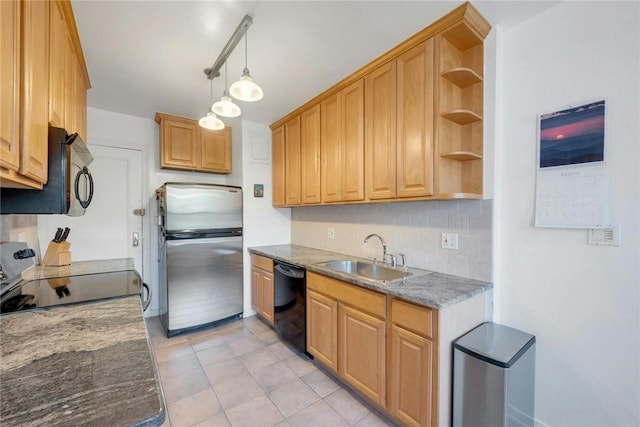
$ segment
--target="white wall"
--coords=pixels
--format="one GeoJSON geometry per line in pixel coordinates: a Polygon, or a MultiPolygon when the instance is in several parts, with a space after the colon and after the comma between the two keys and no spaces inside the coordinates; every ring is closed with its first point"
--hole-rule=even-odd
{"type": "MultiPolygon", "coordinates": [[[[272,207],[271,138],[271,132],[268,126],[246,121],[242,122],[242,166],[243,196],[244,200],[243,207],[244,224],[243,222],[244,248],[249,247],[290,243],[291,236],[290,227],[290,208],[276,209],[272,207]],[[264,193],[262,198],[253,196],[254,184],[263,184],[264,193]]],[[[256,313],[251,307],[251,285],[250,254],[245,249],[244,254],[244,317],[249,316],[256,313]]]]}
{"type": "MultiPolygon", "coordinates": [[[[226,176],[222,175],[191,172],[183,172],[160,169],[159,164],[159,128],[157,123],[153,120],[88,107],[87,112],[87,140],[89,147],[93,144],[141,150],[143,154],[143,202],[146,213],[143,228],[143,263],[144,275],[143,280],[150,285],[154,295],[158,295],[157,279],[158,275],[158,257],[157,214],[155,196],[155,189],[167,181],[188,182],[200,182],[226,184],[226,176]]],[[[150,316],[158,315],[158,298],[153,298],[150,306],[145,315],[150,316]]]]}
{"type": "Polygon", "coordinates": [[[504,32],[500,53],[502,74],[497,122],[501,127],[496,144],[495,275],[496,321],[533,333],[537,338],[536,375],[536,420],[541,425],[566,426],[640,426],[640,148],[639,109],[640,91],[640,2],[564,2],[504,32]],[[587,231],[533,228],[536,161],[537,115],[606,97],[606,138],[613,222],[622,225],[622,247],[587,246],[587,231]]]}

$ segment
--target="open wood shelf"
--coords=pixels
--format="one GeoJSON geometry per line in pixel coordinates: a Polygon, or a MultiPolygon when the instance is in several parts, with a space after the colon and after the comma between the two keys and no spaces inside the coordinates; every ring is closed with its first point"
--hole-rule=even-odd
{"type": "Polygon", "coordinates": [[[473,152],[467,151],[456,151],[452,152],[441,154],[442,158],[443,157],[458,161],[468,161],[482,159],[482,155],[473,152]]]}
{"type": "Polygon", "coordinates": [[[482,116],[470,110],[462,109],[458,109],[454,110],[448,111],[441,113],[442,117],[461,125],[465,125],[471,123],[482,120],[482,116]]]}
{"type": "Polygon", "coordinates": [[[441,76],[460,88],[464,88],[476,83],[482,82],[483,78],[477,73],[473,69],[466,67],[457,67],[452,69],[442,72],[441,76]]]}
{"type": "Polygon", "coordinates": [[[441,193],[437,194],[436,198],[440,200],[449,199],[482,199],[482,194],[472,193],[465,193],[458,192],[454,193],[441,193]]]}

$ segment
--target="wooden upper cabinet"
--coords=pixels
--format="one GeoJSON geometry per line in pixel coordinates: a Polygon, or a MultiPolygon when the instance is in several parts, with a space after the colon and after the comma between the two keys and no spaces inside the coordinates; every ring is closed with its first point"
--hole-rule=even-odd
{"type": "Polygon", "coordinates": [[[343,154],[342,179],[342,201],[355,201],[364,199],[364,155],[365,151],[364,144],[364,79],[360,79],[341,91],[342,111],[343,154]]]}
{"type": "Polygon", "coordinates": [[[367,165],[366,170],[366,194],[368,199],[386,199],[396,197],[396,61],[391,61],[368,74],[365,78],[365,94],[366,152],[367,165]]]}
{"type": "Polygon", "coordinates": [[[69,134],[77,132],[86,142],[86,93],[90,86],[82,52],[79,43],[72,10],[68,2],[64,1],[52,1],[50,6],[49,23],[50,28],[49,35],[49,65],[50,69],[49,78],[49,121],[53,126],[65,128],[69,134]],[[73,26],[69,23],[73,21],[73,26]]]}
{"type": "Polygon", "coordinates": [[[342,163],[343,149],[341,125],[342,122],[341,117],[342,113],[341,108],[341,93],[338,93],[333,96],[325,100],[321,104],[321,129],[320,133],[321,139],[321,184],[322,194],[321,199],[323,203],[332,202],[337,202],[342,200],[342,163]]]}
{"type": "Polygon", "coordinates": [[[274,207],[280,207],[285,205],[285,129],[283,125],[273,130],[272,135],[272,203],[274,207]]]}
{"type": "Polygon", "coordinates": [[[167,118],[162,120],[160,126],[161,154],[161,168],[196,169],[198,164],[197,153],[197,145],[199,141],[198,134],[198,125],[194,122],[167,118]]]}
{"type": "Polygon", "coordinates": [[[429,39],[408,51],[397,58],[397,193],[397,197],[429,196],[433,194],[434,171],[433,166],[433,112],[434,83],[433,70],[434,54],[433,39],[429,39]]]}
{"type": "Polygon", "coordinates": [[[230,173],[232,168],[231,161],[232,157],[231,152],[231,144],[228,143],[231,139],[231,127],[225,127],[224,129],[216,131],[204,129],[200,129],[200,144],[201,148],[200,163],[200,168],[204,171],[208,171],[220,173],[230,173]]]}
{"type": "Polygon", "coordinates": [[[301,148],[300,144],[301,134],[301,121],[300,116],[296,116],[284,124],[285,132],[285,205],[301,205],[301,148]]]}
{"type": "Polygon", "coordinates": [[[48,103],[49,95],[49,6],[49,2],[32,1],[20,3],[22,8],[22,71],[23,75],[21,99],[22,113],[22,143],[21,161],[19,173],[24,176],[40,183],[46,183],[48,178],[48,133],[49,111],[48,103]]]}
{"type": "Polygon", "coordinates": [[[231,140],[232,130],[229,126],[221,130],[208,130],[199,126],[196,120],[171,115],[163,113],[156,113],[156,121],[160,126],[160,168],[186,170],[213,173],[231,173],[231,140]]]}
{"type": "Polygon", "coordinates": [[[57,127],[65,127],[65,93],[66,79],[65,75],[66,63],[66,58],[69,53],[69,35],[62,8],[62,3],[56,2],[51,3],[50,18],[50,70],[49,93],[49,117],[51,124],[57,127]]]}
{"type": "Polygon", "coordinates": [[[0,169],[13,173],[18,171],[20,164],[20,81],[21,74],[20,37],[21,30],[20,19],[20,3],[13,1],[1,1],[0,6],[0,54],[2,58],[0,64],[0,169]]]}
{"type": "Polygon", "coordinates": [[[319,104],[300,115],[301,123],[300,155],[301,165],[301,196],[303,204],[316,204],[321,202],[320,187],[320,113],[321,109],[319,104]]]}
{"type": "Polygon", "coordinates": [[[364,81],[361,79],[321,103],[321,141],[322,165],[321,169],[322,181],[322,202],[353,201],[364,199],[364,81]]]}
{"type": "MultiPolygon", "coordinates": [[[[307,172],[311,157],[303,157],[302,197],[285,201],[287,205],[442,199],[483,198],[483,94],[484,40],[492,27],[470,3],[466,2],[435,22],[388,51],[272,124],[274,130],[320,106],[320,178],[320,203],[316,195],[315,173],[307,172]]],[[[298,182],[292,182],[291,194],[298,194],[298,182]]],[[[303,129],[303,139],[309,136],[303,129]]]]}

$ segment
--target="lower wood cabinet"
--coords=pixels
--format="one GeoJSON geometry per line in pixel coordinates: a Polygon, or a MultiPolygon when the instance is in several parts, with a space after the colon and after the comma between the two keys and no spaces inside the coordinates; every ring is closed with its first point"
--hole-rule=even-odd
{"type": "Polygon", "coordinates": [[[385,321],[341,302],[339,322],[340,326],[338,346],[339,350],[339,373],[343,378],[371,400],[383,406],[385,405],[385,321]]]}
{"type": "Polygon", "coordinates": [[[433,310],[392,297],[390,297],[390,316],[388,349],[390,360],[387,374],[389,383],[389,404],[388,409],[391,414],[407,426],[434,426],[438,424],[436,419],[438,401],[437,396],[437,358],[436,346],[434,338],[436,329],[434,324],[437,320],[437,313],[433,310]]]}
{"type": "Polygon", "coordinates": [[[328,368],[335,372],[338,370],[337,340],[338,330],[338,303],[336,300],[307,289],[306,301],[307,319],[307,351],[314,356],[316,360],[322,363],[328,368]]]}
{"type": "Polygon", "coordinates": [[[307,328],[308,350],[318,361],[337,373],[340,377],[365,396],[382,407],[386,406],[385,345],[385,295],[312,272],[307,272],[307,328]]]}
{"type": "Polygon", "coordinates": [[[376,404],[403,425],[412,426],[434,426],[438,424],[438,332],[438,311],[312,272],[307,272],[307,351],[319,362],[331,370],[358,392],[376,404]]]}
{"type": "Polygon", "coordinates": [[[272,325],[274,324],[274,284],[273,263],[272,259],[252,254],[251,259],[252,264],[251,269],[252,306],[260,316],[272,325]]]}

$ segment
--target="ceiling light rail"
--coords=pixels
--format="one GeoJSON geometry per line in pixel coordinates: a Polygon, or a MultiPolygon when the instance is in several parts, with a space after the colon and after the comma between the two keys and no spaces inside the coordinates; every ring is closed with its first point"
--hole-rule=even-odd
{"type": "Polygon", "coordinates": [[[220,76],[220,70],[244,35],[245,35],[247,30],[251,25],[254,19],[249,15],[245,15],[244,17],[226,44],[211,68],[205,68],[204,72],[208,79],[213,79],[220,76]]]}
{"type": "Polygon", "coordinates": [[[238,117],[241,113],[241,109],[229,98],[229,93],[235,98],[242,101],[252,102],[262,99],[263,95],[263,91],[252,79],[249,72],[247,62],[247,31],[254,20],[249,14],[246,14],[226,44],[211,68],[203,69],[206,76],[212,83],[213,79],[220,76],[220,69],[225,65],[225,88],[221,100],[212,105],[207,115],[201,118],[199,122],[200,126],[208,129],[217,130],[224,128],[224,123],[217,117],[238,117]],[[235,82],[227,93],[227,80],[228,76],[227,69],[227,62],[229,57],[237,45],[244,36],[245,40],[245,67],[239,81],[235,82]]]}

